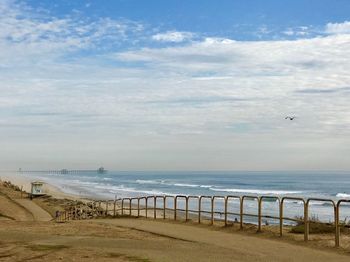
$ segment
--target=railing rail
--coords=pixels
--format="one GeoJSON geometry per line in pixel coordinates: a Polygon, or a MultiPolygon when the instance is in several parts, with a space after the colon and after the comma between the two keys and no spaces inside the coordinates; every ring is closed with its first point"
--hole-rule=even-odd
{"type": "Polygon", "coordinates": [[[224,196],[214,196],[212,197],[211,212],[211,224],[213,225],[215,221],[214,215],[216,214],[220,214],[220,215],[224,213],[225,212],[216,212],[215,209],[215,200],[218,199],[223,199],[225,204],[226,200],[226,197],[224,196]]]}
{"type": "MultiPolygon", "coordinates": [[[[241,198],[240,196],[228,195],[227,197],[226,195],[225,202],[225,226],[227,226],[228,222],[228,215],[236,215],[240,216],[240,213],[236,213],[230,212],[228,210],[229,200],[232,199],[238,199],[239,201],[240,206],[241,204],[241,198]]],[[[241,210],[241,207],[240,208],[241,210]]]]}
{"type": "Polygon", "coordinates": [[[177,220],[177,212],[178,210],[181,211],[185,211],[185,220],[188,221],[188,197],[184,195],[177,195],[176,197],[175,195],[174,206],[174,220],[177,220]],[[178,209],[178,203],[178,199],[185,199],[185,210],[181,209],[178,209]]]}
{"type": "Polygon", "coordinates": [[[201,214],[204,213],[212,213],[208,211],[203,211],[202,208],[202,199],[210,199],[211,204],[212,202],[212,196],[200,196],[199,199],[198,218],[198,222],[200,225],[201,221],[201,214]]]}
{"type": "Polygon", "coordinates": [[[309,230],[310,226],[309,213],[309,206],[310,202],[314,201],[319,202],[327,202],[331,203],[334,209],[334,214],[335,232],[335,244],[337,240],[337,232],[338,228],[337,223],[337,206],[333,200],[329,199],[313,198],[308,198],[306,202],[306,207],[304,217],[305,221],[304,225],[305,229],[304,228],[305,236],[305,241],[308,241],[309,239],[309,230]]]}
{"type": "MultiPolygon", "coordinates": [[[[244,216],[254,217],[257,218],[257,232],[262,231],[262,218],[274,219],[279,220],[279,235],[283,237],[283,226],[285,220],[304,223],[304,241],[309,241],[310,222],[313,221],[309,219],[310,203],[315,202],[321,202],[330,203],[332,208],[333,206],[335,246],[340,247],[340,212],[341,204],[350,204],[350,199],[340,199],[337,202],[331,199],[315,198],[310,198],[306,199],[298,197],[259,196],[245,195],[241,196],[233,195],[224,196],[220,195],[208,196],[194,196],[178,195],[174,196],[164,195],[155,195],[153,196],[147,196],[101,201],[95,201],[83,204],[77,204],[68,210],[62,211],[56,216],[56,222],[62,222],[77,219],[86,219],[101,216],[109,216],[112,211],[114,217],[119,214],[124,215],[140,217],[143,210],[145,211],[144,216],[149,217],[148,210],[153,211],[153,218],[156,219],[160,217],[166,220],[168,212],[173,212],[173,219],[177,220],[179,211],[183,212],[185,221],[190,220],[189,213],[193,219],[193,215],[197,215],[199,225],[202,221],[203,214],[206,214],[207,219],[210,220],[210,224],[214,224],[215,220],[215,214],[224,215],[224,223],[226,227],[229,222],[229,215],[239,216],[240,229],[244,229],[244,216]],[[303,209],[303,219],[298,219],[284,216],[285,202],[294,201],[300,202],[303,209]],[[263,214],[263,206],[264,200],[275,200],[277,204],[277,208],[278,216],[263,214]],[[245,213],[244,204],[246,200],[254,200],[257,204],[257,213],[245,213]],[[229,212],[230,200],[238,200],[239,204],[239,212],[229,212]],[[190,206],[191,200],[197,200],[198,208],[194,209],[190,206]],[[203,200],[207,200],[210,210],[203,210],[203,200]],[[223,206],[219,208],[215,205],[219,199],[223,200],[223,206]],[[173,199],[173,208],[168,208],[168,200],[173,199]],[[184,208],[179,208],[179,200],[184,201],[184,208]],[[153,199],[153,207],[149,204],[153,199]],[[161,206],[157,206],[157,202],[162,203],[161,206]],[[160,210],[163,215],[158,215],[160,210]],[[144,200],[144,205],[140,202],[144,200]],[[133,204],[136,200],[138,204],[133,204]],[[109,208],[113,205],[113,209],[109,208]]],[[[236,216],[235,221],[238,221],[236,216]]]]}
{"type": "MultiPolygon", "coordinates": [[[[174,211],[174,207],[171,209],[167,207],[167,201],[170,197],[173,201],[173,206],[175,206],[175,196],[170,196],[166,195],[165,197],[164,195],[165,207],[164,206],[165,211],[168,211],[174,211]]],[[[164,216],[164,220],[166,217],[166,212],[165,212],[164,216]]]]}
{"type": "MultiPolygon", "coordinates": [[[[261,197],[255,196],[249,196],[245,195],[241,197],[240,210],[240,228],[243,229],[244,220],[244,216],[258,217],[257,216],[257,215],[252,214],[248,213],[244,213],[244,201],[245,199],[256,200],[259,202],[259,198],[261,197]]],[[[259,210],[259,206],[258,204],[258,208],[259,210]]],[[[260,210],[257,211],[260,212],[260,210]]]]}
{"type": "MultiPolygon", "coordinates": [[[[280,208],[279,212],[280,216],[280,235],[282,238],[283,232],[283,220],[289,220],[297,222],[299,222],[299,220],[296,221],[291,219],[292,218],[285,218],[283,212],[284,208],[284,204],[285,200],[290,200],[299,201],[303,203],[304,220],[304,224],[306,224],[306,219],[308,219],[307,216],[304,215],[307,214],[306,207],[306,203],[304,199],[303,198],[291,197],[283,197],[280,202],[280,208]]],[[[304,230],[304,240],[307,241],[306,230],[304,230]]]]}

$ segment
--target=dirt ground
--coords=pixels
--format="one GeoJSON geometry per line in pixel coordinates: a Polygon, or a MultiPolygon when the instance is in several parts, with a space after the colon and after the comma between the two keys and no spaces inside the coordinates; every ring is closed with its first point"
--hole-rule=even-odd
{"type": "Polygon", "coordinates": [[[329,250],[322,251],[317,249],[293,244],[282,241],[266,239],[242,234],[234,234],[210,229],[209,227],[198,227],[186,224],[142,219],[121,218],[117,219],[105,219],[72,221],[64,223],[29,221],[25,222],[13,221],[0,221],[0,261],[349,261],[350,256],[329,250]]]}

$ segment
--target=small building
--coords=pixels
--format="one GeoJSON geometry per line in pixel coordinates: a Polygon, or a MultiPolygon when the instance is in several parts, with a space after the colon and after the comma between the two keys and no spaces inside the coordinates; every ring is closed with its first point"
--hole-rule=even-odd
{"type": "Polygon", "coordinates": [[[32,182],[31,183],[31,197],[36,196],[46,195],[45,194],[43,188],[44,183],[39,181],[34,181],[32,182]]]}

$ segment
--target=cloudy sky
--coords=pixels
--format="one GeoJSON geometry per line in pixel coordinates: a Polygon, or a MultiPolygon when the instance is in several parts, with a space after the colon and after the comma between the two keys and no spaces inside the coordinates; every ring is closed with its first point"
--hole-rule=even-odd
{"type": "Polygon", "coordinates": [[[241,1],[217,1],[107,0],[103,1],[37,0],[20,1],[0,0],[0,169],[63,168],[94,168],[101,165],[113,170],[350,170],[350,1],[345,0],[241,1]],[[284,120],[286,115],[298,116],[294,121],[284,120]]]}

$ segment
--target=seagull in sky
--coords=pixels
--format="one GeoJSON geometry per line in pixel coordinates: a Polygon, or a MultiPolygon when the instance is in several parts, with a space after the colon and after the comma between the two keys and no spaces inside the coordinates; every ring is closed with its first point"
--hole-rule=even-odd
{"type": "Polygon", "coordinates": [[[287,120],[288,119],[292,121],[293,120],[297,117],[293,116],[286,116],[285,119],[287,120]]]}

